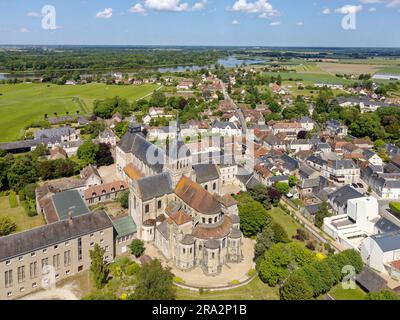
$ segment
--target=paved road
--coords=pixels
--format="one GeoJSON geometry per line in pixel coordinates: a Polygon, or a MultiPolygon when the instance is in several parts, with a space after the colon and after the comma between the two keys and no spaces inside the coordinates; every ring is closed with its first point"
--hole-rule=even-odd
{"type": "Polygon", "coordinates": [[[323,235],[323,233],[321,236],[321,230],[315,226],[315,225],[302,215],[300,211],[298,210],[293,209],[288,202],[284,199],[281,200],[287,205],[287,206],[290,211],[295,214],[296,217],[303,223],[306,230],[313,234],[320,242],[324,243],[328,243],[336,250],[340,252],[344,250],[342,248],[336,243],[332,241],[323,235]]]}
{"type": "Polygon", "coordinates": [[[229,95],[227,91],[226,87],[222,80],[220,80],[220,83],[222,87],[224,98],[226,100],[231,101],[235,108],[241,124],[243,134],[246,135],[248,130],[246,121],[245,120],[244,116],[241,110],[229,95]]]}

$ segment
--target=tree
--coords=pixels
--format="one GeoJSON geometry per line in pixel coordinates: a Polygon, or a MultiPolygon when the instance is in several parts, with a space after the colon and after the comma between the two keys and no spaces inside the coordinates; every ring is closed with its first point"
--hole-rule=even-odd
{"type": "Polygon", "coordinates": [[[151,106],[158,107],[164,107],[166,104],[166,98],[165,94],[161,91],[159,89],[158,91],[154,91],[154,93],[153,93],[149,103],[150,103],[151,106]]]}
{"type": "Polygon", "coordinates": [[[85,141],[78,149],[77,156],[84,164],[85,165],[92,164],[96,164],[96,161],[97,155],[99,151],[99,145],[97,145],[90,141],[85,141]]]}
{"type": "Polygon", "coordinates": [[[10,234],[16,231],[17,227],[16,223],[10,217],[6,216],[1,216],[0,219],[0,237],[9,235],[10,234]]]}
{"type": "Polygon", "coordinates": [[[286,195],[287,194],[290,192],[290,188],[289,184],[282,182],[277,182],[275,185],[275,189],[282,194],[286,195]]]}
{"type": "Polygon", "coordinates": [[[173,280],[174,276],[169,269],[163,268],[161,262],[158,260],[153,260],[144,264],[142,267],[137,273],[137,286],[133,295],[129,296],[129,299],[134,300],[175,300],[176,294],[175,289],[173,285],[173,280]]]}
{"type": "Polygon", "coordinates": [[[25,156],[16,158],[7,173],[7,177],[9,185],[13,190],[18,191],[24,188],[24,186],[31,183],[35,183],[38,179],[36,166],[31,155],[27,155],[25,156]]]}
{"type": "Polygon", "coordinates": [[[107,281],[109,273],[109,269],[107,265],[104,260],[104,257],[105,249],[101,248],[98,244],[95,244],[94,250],[90,250],[91,265],[90,270],[92,278],[94,282],[96,288],[99,289],[103,288],[107,281]]]}
{"type": "Polygon", "coordinates": [[[243,233],[246,237],[250,237],[256,235],[262,231],[265,226],[271,222],[271,219],[263,205],[256,201],[255,201],[249,197],[244,203],[239,203],[239,213],[241,224],[241,228],[243,233]]]}
{"type": "Polygon", "coordinates": [[[273,232],[274,235],[273,240],[275,244],[278,243],[289,243],[290,241],[290,240],[286,231],[282,226],[281,224],[277,223],[273,223],[271,226],[271,228],[273,232]]]}
{"type": "Polygon", "coordinates": [[[387,290],[382,290],[384,291],[376,292],[371,292],[366,295],[365,300],[399,300],[399,296],[394,292],[387,290]]]}
{"type": "Polygon", "coordinates": [[[129,209],[129,191],[125,191],[121,193],[119,197],[119,201],[122,208],[127,209],[129,209]]]}
{"type": "Polygon", "coordinates": [[[296,185],[298,182],[298,180],[296,176],[289,176],[289,185],[291,188],[295,186],[296,186],[296,185]]]}
{"type": "Polygon", "coordinates": [[[315,226],[319,227],[317,228],[322,228],[324,222],[324,218],[330,217],[332,215],[329,210],[329,206],[327,202],[326,201],[322,203],[321,203],[319,207],[319,211],[316,213],[315,218],[315,226]]]}
{"type": "Polygon", "coordinates": [[[143,254],[145,250],[144,243],[140,240],[133,240],[130,246],[129,247],[131,251],[132,254],[137,258],[143,255],[143,254]]]}
{"type": "Polygon", "coordinates": [[[271,208],[271,204],[270,206],[271,201],[270,196],[269,198],[267,187],[261,184],[257,184],[254,188],[249,189],[249,193],[252,198],[256,201],[260,203],[268,210],[271,208]]]}
{"type": "Polygon", "coordinates": [[[285,282],[283,286],[280,290],[280,296],[281,300],[310,300],[313,296],[313,290],[304,278],[295,273],[292,273],[285,282]]]}
{"type": "Polygon", "coordinates": [[[268,227],[265,227],[263,231],[257,236],[255,248],[255,259],[256,259],[264,255],[265,252],[271,248],[274,244],[274,233],[272,229],[267,226],[268,227]]]}
{"type": "Polygon", "coordinates": [[[108,144],[100,143],[98,146],[98,150],[96,156],[96,161],[98,166],[108,166],[113,164],[114,162],[114,160],[111,152],[110,147],[108,144]]]}
{"type": "Polygon", "coordinates": [[[278,205],[282,197],[282,193],[281,193],[274,188],[270,187],[268,189],[268,196],[269,196],[271,200],[273,205],[276,206],[278,205]]]}

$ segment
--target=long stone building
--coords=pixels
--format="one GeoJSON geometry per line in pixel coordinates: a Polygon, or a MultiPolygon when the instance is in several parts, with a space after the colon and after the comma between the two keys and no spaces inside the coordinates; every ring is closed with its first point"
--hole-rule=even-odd
{"type": "Polygon", "coordinates": [[[114,228],[111,220],[105,212],[90,213],[74,217],[71,216],[67,219],[23,232],[3,237],[0,237],[0,300],[15,299],[39,289],[49,287],[61,280],[77,274],[89,269],[91,263],[90,252],[97,243],[105,250],[105,262],[111,262],[114,258],[114,228]]]}

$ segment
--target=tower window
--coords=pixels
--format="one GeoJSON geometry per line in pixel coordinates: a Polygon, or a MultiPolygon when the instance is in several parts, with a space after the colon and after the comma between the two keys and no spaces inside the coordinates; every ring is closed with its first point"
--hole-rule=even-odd
{"type": "Polygon", "coordinates": [[[149,213],[150,209],[149,205],[147,204],[145,207],[145,213],[149,213]]]}
{"type": "Polygon", "coordinates": [[[162,201],[160,199],[158,202],[158,209],[161,209],[162,205],[162,201]]]}
{"type": "Polygon", "coordinates": [[[215,191],[217,187],[216,183],[214,183],[213,186],[213,190],[215,191]]]}

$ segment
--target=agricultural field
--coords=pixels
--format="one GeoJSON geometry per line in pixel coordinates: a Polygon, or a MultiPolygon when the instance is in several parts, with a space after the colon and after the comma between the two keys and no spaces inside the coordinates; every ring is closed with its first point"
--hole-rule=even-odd
{"type": "Polygon", "coordinates": [[[381,66],[383,65],[362,64],[348,63],[330,63],[324,62],[322,63],[318,63],[318,67],[323,71],[334,75],[337,74],[352,74],[356,75],[365,74],[374,74],[383,67],[381,66]]]}
{"type": "Polygon", "coordinates": [[[267,75],[276,77],[280,75],[284,81],[288,81],[290,79],[297,82],[302,82],[306,85],[312,85],[316,82],[338,83],[339,84],[351,84],[352,81],[345,79],[337,77],[328,73],[305,73],[285,72],[266,72],[267,75]]]}
{"type": "Polygon", "coordinates": [[[17,226],[17,232],[31,229],[45,224],[42,214],[34,217],[28,217],[23,207],[19,203],[15,206],[10,206],[15,202],[13,196],[11,202],[8,196],[2,196],[0,199],[0,216],[7,216],[16,222],[17,226]]]}
{"type": "Polygon", "coordinates": [[[400,74],[400,62],[399,64],[391,66],[387,66],[383,68],[378,70],[378,73],[385,74],[400,74]]]}
{"type": "Polygon", "coordinates": [[[59,116],[67,113],[76,114],[77,110],[81,114],[90,114],[93,107],[93,101],[97,99],[111,98],[117,96],[127,99],[132,102],[147,96],[157,89],[157,85],[127,86],[111,86],[95,83],[95,84],[68,86],[62,86],[50,84],[30,84],[0,85],[0,142],[6,142],[16,140],[22,136],[24,127],[37,120],[41,120],[46,113],[51,117],[56,111],[59,116]]]}

